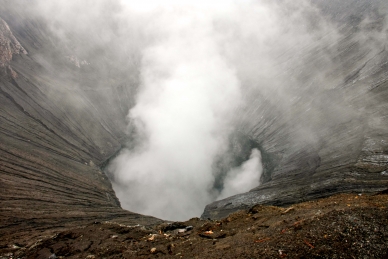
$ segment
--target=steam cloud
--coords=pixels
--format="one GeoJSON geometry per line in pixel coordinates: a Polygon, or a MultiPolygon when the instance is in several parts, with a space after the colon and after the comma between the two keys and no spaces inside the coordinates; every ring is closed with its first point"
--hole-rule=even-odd
{"type": "Polygon", "coordinates": [[[141,86],[136,105],[130,112],[129,116],[138,131],[144,135],[144,141],[136,148],[123,154],[115,161],[115,181],[120,183],[118,195],[124,206],[133,210],[167,219],[181,219],[200,214],[204,205],[212,200],[211,187],[214,180],[211,172],[213,158],[222,146],[231,126],[229,115],[238,107],[240,100],[240,86],[234,70],[229,65],[219,51],[211,26],[212,19],[198,12],[182,10],[178,13],[165,11],[153,13],[153,18],[157,22],[152,29],[159,34],[156,40],[143,50],[141,86]]]}
{"type": "Polygon", "coordinates": [[[232,169],[227,175],[224,181],[224,188],[220,194],[216,199],[222,199],[242,192],[253,188],[257,186],[260,180],[263,168],[262,168],[260,151],[257,149],[253,149],[251,154],[249,160],[245,161],[240,167],[232,169]]]}
{"type": "MultiPolygon", "coordinates": [[[[128,69],[128,74],[134,75],[133,86],[137,92],[135,105],[128,105],[128,133],[135,138],[111,163],[108,169],[111,175],[114,189],[124,208],[137,212],[171,220],[184,220],[201,214],[205,205],[215,200],[246,191],[260,184],[262,170],[260,150],[253,149],[250,158],[240,166],[229,171],[223,180],[223,191],[215,188],[214,160],[220,154],[227,152],[228,138],[232,132],[241,131],[251,136],[255,136],[257,128],[274,120],[284,124],[285,136],[290,138],[289,145],[315,144],[326,135],[331,124],[338,124],[351,119],[354,111],[343,109],[345,100],[340,98],[341,91],[328,94],[345,80],[342,76],[334,73],[339,50],[335,46],[340,39],[337,27],[327,21],[308,0],[218,1],[185,1],[171,0],[158,4],[158,1],[74,1],[50,1],[36,0],[39,4],[33,11],[40,12],[49,22],[52,29],[65,45],[72,45],[68,30],[88,44],[71,48],[76,54],[93,64],[93,57],[102,50],[112,49],[110,60],[117,60],[115,68],[128,69]]],[[[385,43],[384,39],[376,41],[380,34],[372,39],[379,49],[385,43]]],[[[273,134],[269,128],[264,134],[270,138],[273,134]]],[[[113,69],[107,68],[109,76],[113,69]]],[[[367,43],[369,39],[359,40],[367,43]]]]}
{"type": "Polygon", "coordinates": [[[303,1],[296,3],[286,2],[281,5],[268,1],[246,2],[238,4],[230,2],[215,5],[202,3],[186,5],[177,3],[170,3],[168,7],[147,5],[141,6],[128,2],[128,8],[137,7],[137,11],[149,21],[143,29],[150,38],[146,47],[142,49],[141,76],[141,85],[136,104],[129,112],[130,127],[132,132],[136,131],[142,141],[136,146],[122,152],[111,165],[110,169],[114,176],[114,188],[124,208],[166,219],[181,220],[200,215],[205,205],[212,201],[249,190],[259,184],[262,170],[260,151],[254,149],[249,160],[227,173],[221,193],[213,188],[215,177],[211,170],[216,155],[225,151],[229,134],[233,131],[236,120],[235,116],[253,94],[272,94],[280,89],[275,85],[284,83],[276,80],[289,65],[278,66],[278,54],[287,57],[293,47],[292,56],[299,50],[301,56],[305,50],[294,46],[301,43],[305,47],[317,40],[326,29],[323,24],[317,24],[317,28],[305,28],[307,21],[302,19],[299,12],[314,12],[313,8],[303,1]],[[292,15],[288,20],[283,17],[288,12],[292,15]],[[289,12],[286,8],[296,8],[289,12]]]}

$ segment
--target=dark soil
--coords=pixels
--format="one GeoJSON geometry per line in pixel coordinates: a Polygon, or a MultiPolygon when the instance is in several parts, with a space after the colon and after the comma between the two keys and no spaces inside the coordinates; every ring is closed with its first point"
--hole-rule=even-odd
{"type": "Polygon", "coordinates": [[[249,210],[237,212],[224,219],[218,221],[202,220],[195,218],[185,222],[165,223],[151,228],[142,226],[128,226],[112,222],[94,222],[88,225],[58,233],[40,240],[31,240],[30,244],[23,247],[16,242],[0,248],[0,258],[152,258],[315,258],[388,258],[388,194],[371,195],[343,194],[324,199],[297,204],[287,208],[283,208],[271,206],[255,206],[249,210]]]}

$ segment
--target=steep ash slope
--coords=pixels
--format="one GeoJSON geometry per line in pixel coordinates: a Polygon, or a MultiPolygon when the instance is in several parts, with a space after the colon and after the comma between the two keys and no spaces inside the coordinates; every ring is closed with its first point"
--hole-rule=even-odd
{"type": "MultiPolygon", "coordinates": [[[[106,71],[102,65],[93,61],[81,62],[70,47],[66,49],[39,18],[26,11],[25,5],[28,1],[1,1],[0,16],[0,70],[0,195],[0,234],[2,241],[11,239],[25,231],[49,229],[76,225],[94,220],[122,219],[131,224],[151,224],[159,220],[122,210],[108,179],[98,167],[120,148],[124,136],[125,118],[131,98],[123,100],[124,96],[131,96],[131,78],[120,71],[106,71]]],[[[108,58],[109,54],[107,49],[99,58],[108,58]]]]}
{"type": "Polygon", "coordinates": [[[339,28],[339,41],[327,49],[317,49],[315,53],[307,54],[302,65],[302,76],[296,79],[300,88],[305,88],[302,92],[295,88],[290,90],[300,95],[288,95],[292,101],[286,102],[274,92],[269,97],[255,96],[255,105],[249,105],[241,115],[240,131],[261,146],[266,155],[264,162],[267,168],[266,174],[261,185],[247,193],[237,195],[208,205],[201,217],[208,218],[221,218],[236,210],[249,207],[257,203],[281,205],[323,197],[340,192],[371,192],[388,188],[388,179],[386,171],[388,167],[388,119],[388,66],[388,54],[386,42],[388,36],[387,23],[387,7],[385,3],[377,1],[349,1],[338,3],[334,1],[318,1],[317,4],[322,8],[321,12],[339,28]],[[320,67],[325,74],[320,79],[318,74],[309,74],[311,67],[318,67],[326,57],[331,59],[330,66],[320,67]]]}

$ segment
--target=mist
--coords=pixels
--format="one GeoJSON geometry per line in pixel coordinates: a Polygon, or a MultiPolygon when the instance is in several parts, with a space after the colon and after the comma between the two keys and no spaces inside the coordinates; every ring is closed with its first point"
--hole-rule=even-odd
{"type": "Polygon", "coordinates": [[[294,85],[284,85],[284,71],[291,69],[302,60],[298,57],[336,37],[330,26],[315,17],[311,25],[310,15],[318,14],[316,10],[305,1],[274,3],[270,1],[247,1],[242,3],[228,2],[221,4],[190,3],[186,4],[172,2],[165,5],[154,6],[151,2],[147,5],[138,6],[130,2],[125,3],[128,9],[138,13],[148,21],[143,28],[148,36],[147,46],[141,49],[141,71],[140,86],[135,105],[128,113],[129,131],[136,135],[137,141],[125,149],[111,164],[109,170],[113,176],[113,186],[124,208],[165,219],[181,220],[200,215],[205,205],[215,200],[250,190],[260,184],[262,169],[260,152],[254,148],[249,159],[237,168],[232,168],[224,174],[222,191],[213,187],[216,176],[213,168],[216,156],[226,151],[230,134],[236,130],[239,111],[250,105],[253,95],[261,96],[277,94],[285,96],[283,104],[286,110],[290,90],[294,85]]]}
{"type": "Polygon", "coordinates": [[[260,178],[263,170],[261,160],[261,155],[259,149],[253,149],[250,156],[249,160],[245,161],[241,166],[231,169],[227,174],[224,180],[224,187],[223,189],[217,198],[217,200],[223,199],[233,195],[248,191],[253,188],[257,186],[260,181],[260,178]]]}
{"type": "MultiPolygon", "coordinates": [[[[204,2],[176,1],[106,1],[41,1],[31,11],[45,18],[54,35],[62,42],[65,54],[78,62],[78,66],[98,67],[103,72],[95,83],[95,88],[113,89],[113,85],[120,83],[127,88],[126,105],[110,103],[122,110],[123,118],[117,118],[125,127],[126,137],[123,137],[123,148],[106,169],[123,208],[136,212],[170,220],[183,220],[200,215],[208,203],[253,189],[262,183],[265,172],[262,162],[261,150],[271,151],[276,146],[272,124],[282,124],[282,135],[288,145],[275,150],[295,150],[303,146],[318,147],[330,136],[331,127],[359,118],[359,113],[349,105],[350,100],[345,97],[347,89],[342,86],[346,78],[339,71],[343,65],[338,58],[344,51],[337,47],[345,32],[308,0],[285,1],[208,1],[204,2]],[[230,135],[238,132],[263,146],[262,149],[252,148],[245,161],[220,173],[217,169],[217,159],[230,151],[230,135]],[[75,38],[84,43],[77,45],[72,44],[75,38]],[[103,56],[106,63],[97,63],[103,56]]],[[[361,32],[357,38],[372,55],[384,46],[386,38],[375,32],[366,36],[361,32]]],[[[79,107],[76,97],[69,94],[68,101],[79,107]]],[[[110,98],[111,92],[106,90],[106,99],[110,98]]],[[[63,77],[68,77],[66,71],[61,72],[63,77]]]]}

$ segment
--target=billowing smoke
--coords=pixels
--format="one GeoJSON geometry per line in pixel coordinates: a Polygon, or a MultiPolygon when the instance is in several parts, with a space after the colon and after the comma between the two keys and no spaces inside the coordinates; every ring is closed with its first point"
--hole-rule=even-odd
{"type": "Polygon", "coordinates": [[[253,149],[251,154],[249,160],[245,161],[242,165],[236,168],[231,169],[226,176],[224,180],[224,187],[217,199],[222,199],[242,192],[247,191],[257,186],[260,181],[260,178],[263,170],[261,162],[261,155],[259,149],[253,149]]]}
{"type": "MultiPolygon", "coordinates": [[[[223,188],[220,193],[214,186],[215,176],[213,170],[214,160],[217,155],[225,151],[229,135],[235,128],[239,110],[244,109],[254,95],[286,94],[294,85],[282,86],[286,71],[301,62],[304,51],[311,50],[310,43],[316,48],[316,42],[321,41],[324,33],[328,34],[326,25],[317,20],[315,24],[309,24],[309,16],[315,13],[314,9],[305,2],[276,4],[269,1],[250,1],[241,3],[227,2],[220,4],[191,4],[171,3],[156,7],[149,3],[141,6],[128,2],[128,10],[138,11],[147,22],[143,28],[149,38],[142,51],[140,88],[135,105],[129,112],[128,118],[130,122],[129,129],[137,138],[136,144],[123,151],[110,166],[110,170],[114,177],[114,188],[124,208],[134,211],[167,219],[186,219],[193,216],[199,216],[205,205],[214,200],[247,191],[259,185],[262,169],[260,151],[253,149],[250,158],[239,167],[231,169],[223,178],[223,188]],[[278,55],[283,55],[282,61],[287,61],[286,65],[279,62],[278,55]],[[302,58],[295,58],[295,54],[299,54],[302,58]]],[[[287,102],[278,105],[291,105],[287,102]]]]}
{"type": "MultiPolygon", "coordinates": [[[[265,146],[262,150],[275,151],[280,156],[307,145],[313,151],[330,134],[331,126],[352,121],[355,111],[347,106],[348,100],[341,95],[347,90],[337,89],[345,81],[342,72],[346,64],[338,58],[349,50],[337,48],[341,38],[339,26],[335,25],[307,0],[188,1],[132,1],[128,0],[68,1],[51,1],[37,0],[39,4],[33,11],[40,10],[52,30],[66,48],[63,52],[70,52],[103,72],[94,87],[104,89],[120,84],[129,89],[123,97],[128,99],[128,105],[110,103],[119,106],[127,118],[127,134],[131,140],[108,167],[114,189],[124,209],[172,220],[180,220],[200,215],[206,204],[259,186],[264,174],[260,151],[251,146],[245,161],[225,171],[217,170],[217,159],[225,154],[235,154],[235,150],[231,150],[230,136],[237,132],[265,146]],[[285,146],[278,147],[276,141],[280,135],[285,146]],[[83,44],[73,45],[73,38],[82,39],[83,44]]],[[[386,42],[378,43],[376,48],[382,47],[386,42]]],[[[376,37],[361,42],[375,41],[376,37]]],[[[106,91],[107,99],[111,92],[106,91]]]]}
{"type": "Polygon", "coordinates": [[[154,22],[149,30],[156,34],[156,38],[143,51],[141,67],[141,86],[135,107],[130,110],[128,117],[143,141],[136,147],[121,154],[114,163],[115,185],[119,197],[123,206],[135,211],[169,219],[181,219],[200,214],[203,206],[213,200],[212,185],[213,181],[212,166],[214,156],[222,149],[232,125],[231,115],[240,104],[240,84],[234,69],[220,52],[212,26],[212,17],[197,11],[180,9],[179,12],[173,11],[154,12],[151,16],[154,22]]]}

